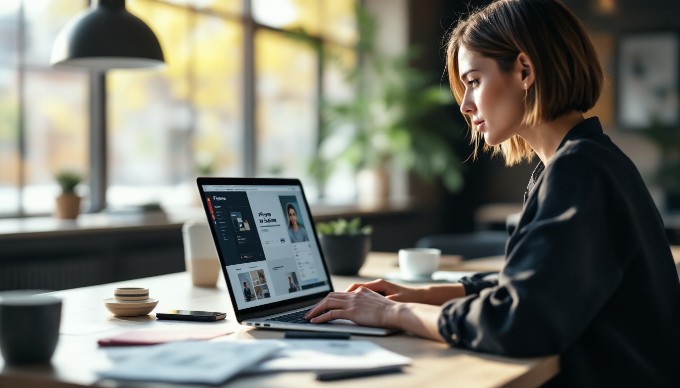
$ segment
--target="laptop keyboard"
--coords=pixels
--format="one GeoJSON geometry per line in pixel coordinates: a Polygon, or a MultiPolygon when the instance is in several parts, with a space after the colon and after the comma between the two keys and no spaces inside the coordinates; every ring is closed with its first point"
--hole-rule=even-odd
{"type": "Polygon", "coordinates": [[[309,323],[309,321],[304,319],[305,314],[312,308],[287,314],[273,318],[266,319],[266,321],[273,321],[293,323],[309,323]]]}

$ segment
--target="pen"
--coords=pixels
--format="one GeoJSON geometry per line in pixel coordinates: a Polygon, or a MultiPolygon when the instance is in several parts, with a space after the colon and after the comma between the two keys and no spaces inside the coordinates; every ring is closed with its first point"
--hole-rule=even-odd
{"type": "Polygon", "coordinates": [[[331,332],[317,332],[309,331],[311,332],[303,331],[288,331],[284,333],[284,338],[289,339],[321,339],[344,340],[348,340],[352,337],[349,333],[331,332]]]}
{"type": "Polygon", "coordinates": [[[372,376],[393,373],[401,373],[403,372],[400,366],[390,366],[386,367],[382,367],[366,369],[362,369],[338,371],[326,372],[317,373],[316,378],[319,381],[332,381],[344,379],[372,376]]]}

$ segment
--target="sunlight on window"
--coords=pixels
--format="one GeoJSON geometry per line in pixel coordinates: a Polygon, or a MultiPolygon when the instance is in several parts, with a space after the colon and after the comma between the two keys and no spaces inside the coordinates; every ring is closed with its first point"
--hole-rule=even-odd
{"type": "MultiPolygon", "coordinates": [[[[107,169],[106,193],[107,206],[113,208],[158,203],[165,207],[197,206],[195,179],[196,175],[243,176],[246,163],[254,162],[257,175],[301,177],[312,199],[318,195],[309,167],[315,154],[320,120],[320,92],[328,100],[353,99],[354,93],[345,80],[346,68],[357,66],[353,46],[357,40],[354,0],[251,0],[252,14],[243,8],[244,0],[126,0],[126,8],[149,25],[159,39],[168,63],[162,70],[107,71],[106,77],[107,160],[102,160],[107,169]],[[254,41],[255,84],[245,83],[244,56],[246,40],[244,22],[256,22],[254,41]],[[244,90],[253,86],[256,128],[245,128],[244,90]],[[256,154],[244,153],[247,131],[255,131],[256,154]],[[322,52],[335,59],[320,63],[322,52]]],[[[0,217],[20,214],[50,214],[55,204],[51,199],[59,192],[53,175],[59,168],[76,168],[87,177],[78,191],[87,198],[90,157],[89,151],[91,102],[97,100],[97,94],[91,95],[89,72],[55,70],[48,65],[55,36],[68,21],[88,8],[91,0],[1,0],[0,5],[0,179],[0,217]],[[18,45],[20,4],[25,16],[25,46],[18,45]],[[23,155],[19,145],[22,116],[25,144],[23,155]]],[[[353,195],[353,177],[336,173],[330,180],[335,195],[346,199],[353,195]]]]}
{"type": "Polygon", "coordinates": [[[299,10],[293,0],[252,0],[252,10],[254,19],[260,23],[266,25],[273,27],[280,28],[288,27],[298,19],[299,10]]]}
{"type": "Polygon", "coordinates": [[[135,205],[153,202],[169,207],[195,205],[195,176],[215,173],[235,175],[242,170],[240,149],[242,140],[241,94],[242,30],[241,25],[217,17],[197,14],[190,10],[149,1],[133,1],[127,6],[131,11],[147,22],[159,38],[166,57],[167,66],[161,71],[114,71],[108,76],[110,153],[109,157],[110,185],[107,200],[112,207],[135,205]]]}
{"type": "Polygon", "coordinates": [[[262,30],[257,33],[255,42],[256,72],[257,140],[257,174],[265,176],[283,176],[298,177],[308,181],[308,166],[315,151],[317,120],[317,106],[316,83],[318,62],[311,47],[304,43],[286,38],[280,34],[262,30]]]}
{"type": "Polygon", "coordinates": [[[243,88],[242,80],[243,30],[239,24],[222,20],[212,16],[205,15],[196,17],[193,39],[195,53],[192,57],[191,66],[193,77],[192,99],[195,111],[195,122],[193,142],[195,155],[193,162],[195,175],[208,175],[239,176],[243,174],[243,156],[242,145],[244,141],[242,92],[243,88]]]}
{"type": "Polygon", "coordinates": [[[24,210],[27,214],[51,212],[54,207],[54,201],[45,199],[54,197],[59,190],[54,177],[55,172],[62,168],[73,168],[87,175],[88,161],[89,118],[88,113],[88,78],[86,73],[55,71],[50,68],[49,61],[52,46],[57,33],[71,17],[85,9],[85,1],[34,0],[25,2],[26,27],[26,63],[31,66],[25,71],[24,80],[24,122],[26,145],[25,170],[23,198],[24,210]]]}
{"type": "Polygon", "coordinates": [[[18,132],[19,109],[17,75],[17,45],[19,0],[0,2],[0,62],[0,167],[0,215],[16,213],[19,209],[19,171],[18,132]]]}

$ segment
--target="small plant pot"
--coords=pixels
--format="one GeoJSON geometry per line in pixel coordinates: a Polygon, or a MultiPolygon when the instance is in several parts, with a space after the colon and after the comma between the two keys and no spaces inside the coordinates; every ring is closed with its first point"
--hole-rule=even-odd
{"type": "Polygon", "coordinates": [[[80,208],[81,197],[73,193],[63,193],[56,198],[56,209],[55,214],[57,218],[64,219],[75,219],[79,216],[80,208]]]}
{"type": "Polygon", "coordinates": [[[364,262],[371,247],[371,235],[321,235],[319,239],[325,259],[331,274],[336,275],[352,276],[357,275],[364,262]]]}

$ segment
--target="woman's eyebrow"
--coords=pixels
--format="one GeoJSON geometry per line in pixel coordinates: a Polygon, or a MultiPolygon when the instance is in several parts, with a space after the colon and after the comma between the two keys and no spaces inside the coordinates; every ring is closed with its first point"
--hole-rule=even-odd
{"type": "Polygon", "coordinates": [[[460,76],[462,82],[469,73],[477,71],[479,69],[469,69],[460,76]]]}

